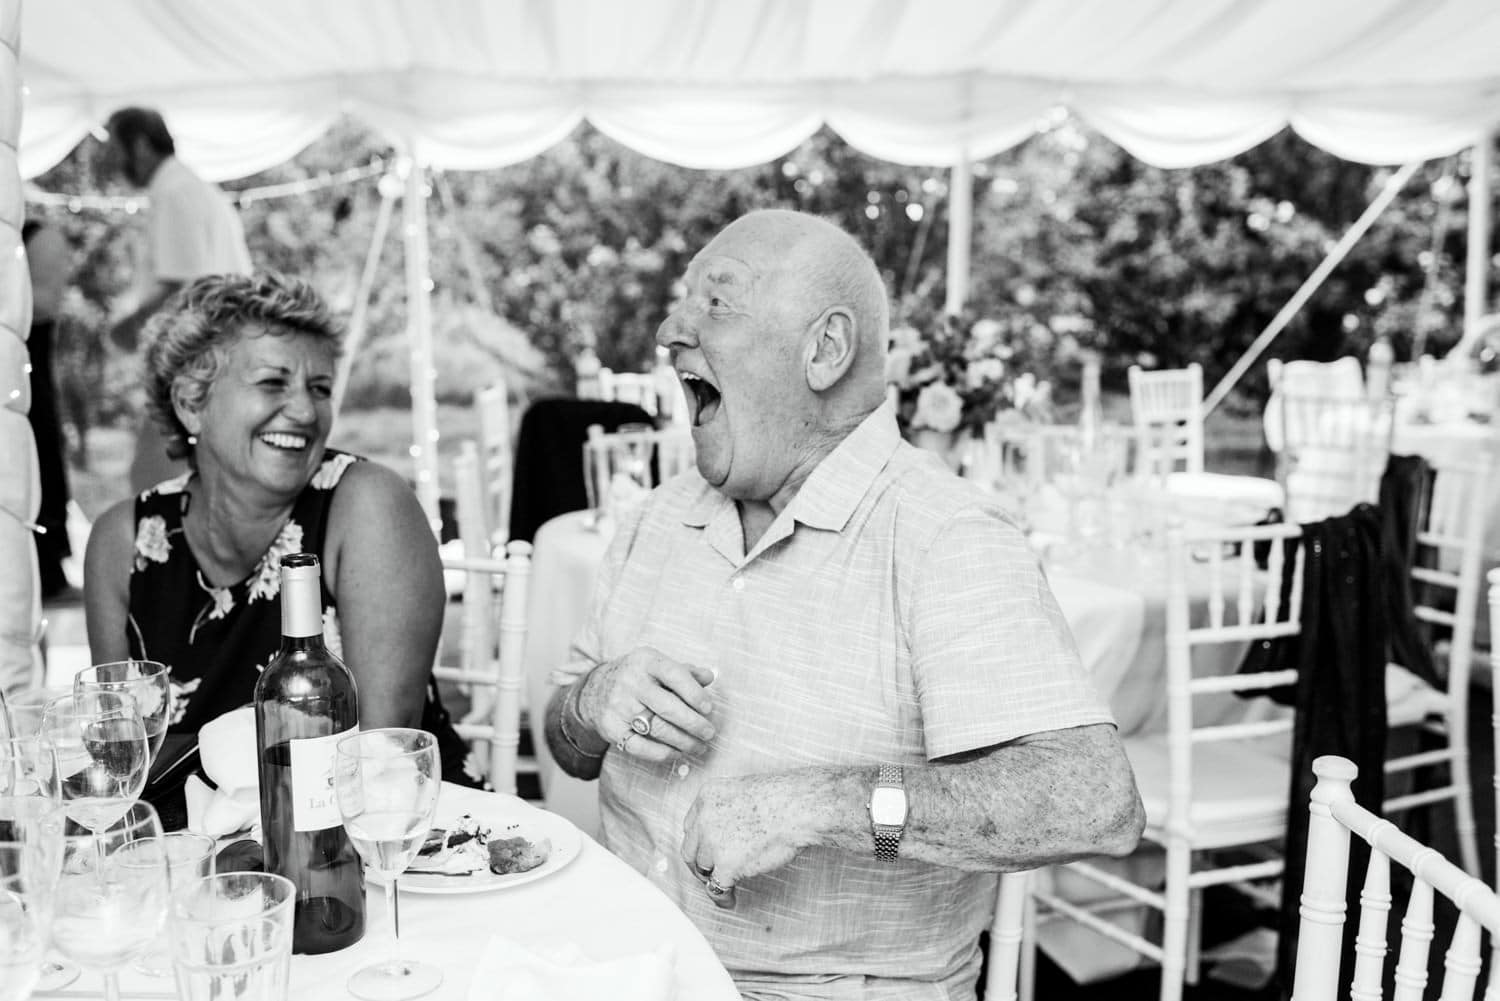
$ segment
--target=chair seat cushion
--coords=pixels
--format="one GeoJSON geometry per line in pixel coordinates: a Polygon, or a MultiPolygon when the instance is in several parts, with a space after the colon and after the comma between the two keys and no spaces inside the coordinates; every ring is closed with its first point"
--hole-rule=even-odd
{"type": "Polygon", "coordinates": [[[1404,667],[1396,664],[1389,664],[1386,670],[1387,722],[1389,727],[1413,726],[1431,717],[1443,716],[1447,711],[1449,704],[1447,693],[1435,689],[1404,667]]]}
{"type": "MultiPolygon", "coordinates": [[[[1274,738],[1204,743],[1194,748],[1189,823],[1191,843],[1203,848],[1252,843],[1279,835],[1285,830],[1290,789],[1290,733],[1274,738]]],[[[1147,837],[1161,842],[1166,832],[1170,784],[1168,744],[1165,734],[1125,739],[1124,746],[1133,768],[1147,815],[1147,837]]]]}

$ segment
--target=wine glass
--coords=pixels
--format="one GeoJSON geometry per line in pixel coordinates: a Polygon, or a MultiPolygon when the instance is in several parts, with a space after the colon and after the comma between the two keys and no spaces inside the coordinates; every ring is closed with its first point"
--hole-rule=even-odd
{"type": "Polygon", "coordinates": [[[162,931],[170,896],[165,853],[130,849],[137,842],[162,836],[158,815],[149,804],[136,800],[103,800],[109,808],[86,818],[80,812],[84,801],[70,802],[43,821],[44,830],[50,826],[61,839],[61,867],[53,904],[52,939],[56,948],[75,963],[103,974],[105,1001],[120,1001],[119,971],[150,948],[162,931]],[[95,829],[89,826],[100,814],[111,818],[95,829]],[[120,864],[129,852],[130,865],[120,864]]]}
{"type": "Polygon", "coordinates": [[[0,1001],[25,1001],[41,981],[59,858],[58,846],[55,840],[34,833],[22,840],[0,840],[0,1001]]]}
{"type": "Polygon", "coordinates": [[[55,752],[50,743],[44,741],[38,736],[0,738],[0,795],[13,796],[36,796],[56,801],[60,799],[60,779],[55,752]]]}
{"type": "Polygon", "coordinates": [[[400,958],[397,880],[416,855],[434,821],[441,776],[437,740],[430,732],[401,728],[368,730],[342,739],[337,745],[335,763],[335,791],[341,818],[352,843],[366,863],[379,874],[384,885],[392,936],[389,959],[358,970],[346,985],[351,993],[368,1001],[402,1001],[432,992],[442,983],[442,972],[433,965],[400,958]]]}
{"type": "MultiPolygon", "coordinates": [[[[44,884],[49,900],[55,881],[60,841],[42,832],[41,821],[60,809],[56,797],[21,795],[0,795],[0,841],[22,844],[35,843],[40,851],[52,852],[50,877],[44,884]]],[[[32,989],[41,992],[58,991],[71,983],[79,977],[78,967],[51,957],[39,959],[36,969],[38,976],[32,989]]],[[[0,947],[0,974],[7,978],[18,974],[6,966],[3,947],[0,947]]],[[[0,1000],[8,997],[0,989],[0,1000]]]]}
{"type": "Polygon", "coordinates": [[[155,661],[131,659],[94,665],[79,671],[74,678],[72,690],[75,695],[90,692],[108,692],[129,694],[135,699],[139,713],[146,729],[152,760],[159,752],[171,719],[172,701],[169,672],[165,665],[155,661]]]}
{"type": "Polygon", "coordinates": [[[54,686],[30,689],[10,695],[8,704],[11,724],[11,736],[16,737],[36,736],[40,733],[42,719],[46,705],[56,699],[70,695],[72,691],[71,686],[54,686]]]}
{"type": "Polygon", "coordinates": [[[71,803],[70,817],[90,829],[101,829],[115,820],[121,804],[137,798],[144,788],[150,763],[150,750],[146,729],[131,695],[112,692],[86,692],[53,700],[43,714],[42,736],[56,752],[62,799],[71,803]]]}

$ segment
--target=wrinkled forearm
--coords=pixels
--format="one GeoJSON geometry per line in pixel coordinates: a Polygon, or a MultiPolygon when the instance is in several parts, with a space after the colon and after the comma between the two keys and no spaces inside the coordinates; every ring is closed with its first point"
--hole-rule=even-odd
{"type": "MultiPolygon", "coordinates": [[[[592,731],[580,732],[587,725],[575,716],[569,720],[568,732],[575,739],[571,740],[562,731],[562,717],[564,712],[571,712],[568,696],[572,686],[555,688],[547,704],[544,728],[545,739],[556,763],[567,775],[586,780],[596,779],[602,770],[603,754],[608,748],[607,741],[596,756],[596,746],[577,746],[573,740],[586,739],[590,733],[597,740],[601,739],[592,731]]],[[[582,678],[573,685],[583,684],[582,678]]]]}
{"type": "MultiPolygon", "coordinates": [[[[970,871],[1013,871],[1098,855],[1125,855],[1135,847],[1144,825],[1144,813],[1131,771],[1114,728],[1104,724],[1039,734],[983,751],[965,758],[903,769],[909,811],[899,856],[970,871]]],[[[818,844],[866,855],[874,850],[867,805],[877,770],[873,767],[803,769],[766,777],[781,787],[774,791],[792,815],[785,818],[788,823],[805,822],[806,845],[818,844]]]]}

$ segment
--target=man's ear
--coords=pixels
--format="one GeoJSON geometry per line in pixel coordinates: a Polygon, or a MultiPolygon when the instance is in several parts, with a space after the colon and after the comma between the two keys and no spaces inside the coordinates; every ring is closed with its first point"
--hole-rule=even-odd
{"type": "Polygon", "coordinates": [[[805,369],[808,383],[812,391],[821,393],[836,385],[853,364],[856,354],[857,342],[854,318],[846,307],[834,306],[826,310],[814,321],[805,369]]]}

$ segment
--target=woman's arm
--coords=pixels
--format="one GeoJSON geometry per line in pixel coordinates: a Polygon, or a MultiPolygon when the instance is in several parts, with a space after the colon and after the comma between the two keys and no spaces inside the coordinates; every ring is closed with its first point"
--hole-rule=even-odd
{"type": "Polygon", "coordinates": [[[361,727],[417,726],[421,719],[425,690],[435,659],[446,598],[437,543],[412,490],[392,471],[371,461],[349,465],[336,490],[331,506],[324,558],[326,579],[337,604],[345,662],[355,676],[359,691],[361,727]]]}
{"type": "Polygon", "coordinates": [[[94,663],[104,663],[128,658],[129,581],[134,547],[134,497],[111,506],[92,526],[85,553],[85,603],[86,625],[91,658],[94,663]]]}

